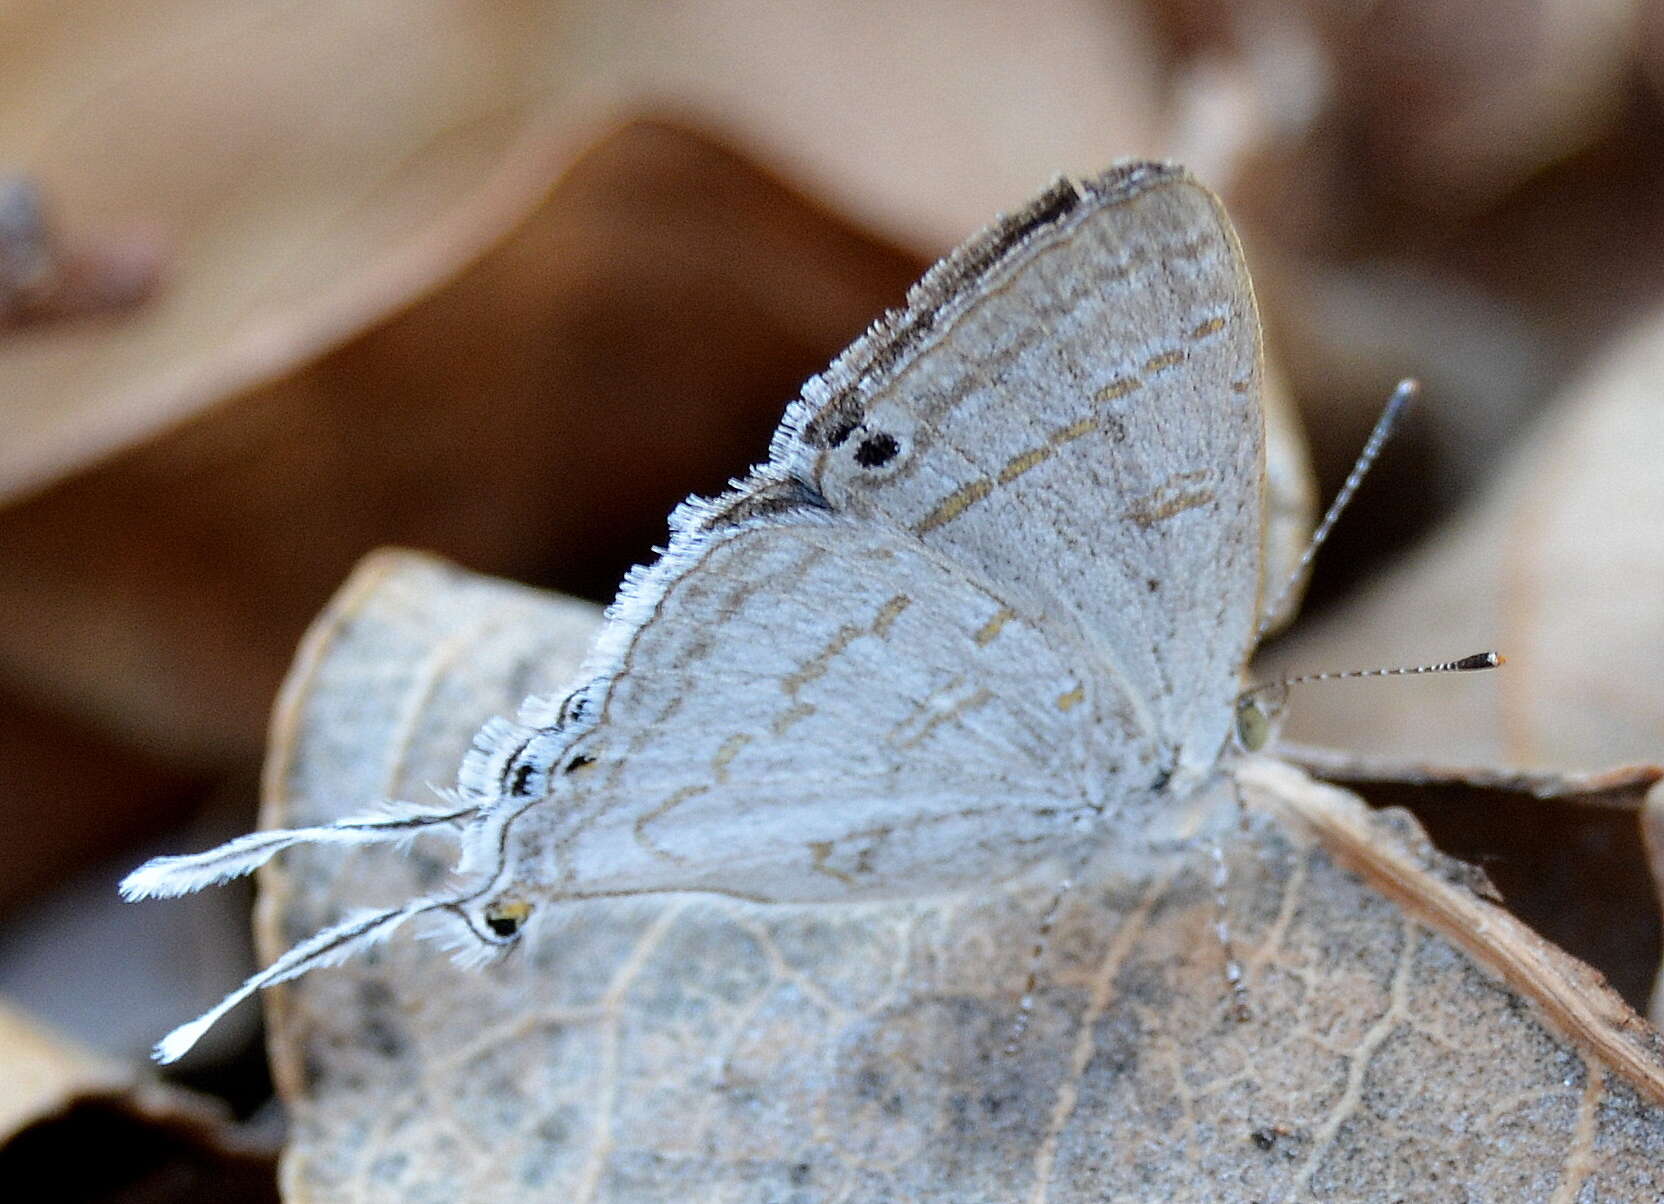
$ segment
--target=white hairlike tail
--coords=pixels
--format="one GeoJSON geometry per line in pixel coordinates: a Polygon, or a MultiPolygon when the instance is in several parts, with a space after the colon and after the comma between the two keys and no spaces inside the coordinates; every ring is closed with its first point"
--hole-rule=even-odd
{"type": "Polygon", "coordinates": [[[175,1061],[189,1051],[209,1028],[238,1004],[264,987],[291,980],[315,968],[335,965],[392,934],[405,921],[421,913],[456,905],[465,899],[416,900],[397,909],[356,911],[340,922],[313,935],[252,976],[203,1015],[171,1031],[154,1046],[153,1058],[164,1064],[175,1061]]]}
{"type": "Polygon", "coordinates": [[[477,807],[447,809],[415,803],[398,803],[382,813],[352,817],[328,825],[258,832],[244,835],[203,853],[156,857],[129,873],[120,884],[120,894],[128,901],[160,897],[175,897],[251,873],[280,851],[298,844],[362,844],[401,841],[437,825],[462,823],[477,813],[477,807]]]}

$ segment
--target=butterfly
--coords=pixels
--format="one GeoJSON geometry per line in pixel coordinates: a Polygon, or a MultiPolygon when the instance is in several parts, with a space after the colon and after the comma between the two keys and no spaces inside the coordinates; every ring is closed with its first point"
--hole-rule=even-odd
{"type": "Polygon", "coordinates": [[[396,842],[435,828],[455,831],[462,850],[451,885],[439,893],[348,917],[297,945],[156,1048],[160,1061],[177,1059],[226,1011],[260,988],[345,959],[419,916],[462,941],[464,956],[487,958],[515,943],[539,909],[592,896],[703,890],[768,903],[913,896],[997,881],[1104,844],[1149,845],[1164,816],[1270,738],[1279,696],[1244,686],[1244,668],[1262,630],[1265,451],[1260,324],[1240,245],[1218,199],[1178,166],[1130,161],[1088,180],[1063,179],[950,254],[791,403],[762,463],[716,499],[689,499],[670,515],[671,537],[657,562],[628,574],[575,687],[483,727],[442,806],[405,803],[326,826],[256,833],[201,854],[153,859],[123,880],[125,897],[173,896],[245,873],[294,844],[396,842]]]}

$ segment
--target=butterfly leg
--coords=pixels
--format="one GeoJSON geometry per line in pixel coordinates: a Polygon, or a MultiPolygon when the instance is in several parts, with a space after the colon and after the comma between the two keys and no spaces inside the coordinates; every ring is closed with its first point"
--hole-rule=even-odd
{"type": "Polygon", "coordinates": [[[1084,855],[1077,859],[1070,874],[1061,880],[1048,905],[1042,914],[1031,950],[1023,989],[1018,1005],[1018,1012],[1012,1023],[1003,1052],[1009,1056],[1016,1053],[1031,1022],[1040,976],[1040,967],[1048,947],[1050,933],[1066,896],[1071,891],[1085,861],[1084,855]]]}
{"type": "MultiPolygon", "coordinates": [[[[1221,949],[1225,979],[1232,996],[1233,1017],[1241,1023],[1252,1018],[1243,966],[1236,954],[1230,930],[1228,897],[1229,865],[1222,842],[1217,835],[1208,839],[1209,853],[1213,863],[1214,921],[1216,935],[1221,949]]],[[[1233,775],[1230,779],[1236,806],[1238,837],[1247,837],[1247,810],[1239,784],[1233,775]]]]}

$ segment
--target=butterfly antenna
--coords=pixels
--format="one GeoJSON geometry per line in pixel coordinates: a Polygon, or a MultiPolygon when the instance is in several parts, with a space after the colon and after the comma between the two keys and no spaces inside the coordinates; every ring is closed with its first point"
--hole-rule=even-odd
{"type": "Polygon", "coordinates": [[[1304,578],[1314,559],[1375,461],[1401,415],[1420,390],[1419,382],[1405,378],[1398,383],[1343,484],[1307,543],[1296,565],[1269,606],[1263,610],[1261,620],[1243,657],[1245,663],[1275,621],[1292,592],[1304,578]]]}
{"type": "Polygon", "coordinates": [[[1495,651],[1484,651],[1448,661],[1424,665],[1375,668],[1301,675],[1255,686],[1245,691],[1243,697],[1251,697],[1258,694],[1283,690],[1291,686],[1320,681],[1461,672],[1483,671],[1496,668],[1506,663],[1506,658],[1495,651]]]}

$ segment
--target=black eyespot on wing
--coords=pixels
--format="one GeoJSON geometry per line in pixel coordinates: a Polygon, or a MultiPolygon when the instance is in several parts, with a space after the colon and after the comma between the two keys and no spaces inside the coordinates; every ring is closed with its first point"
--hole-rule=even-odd
{"type": "Polygon", "coordinates": [[[532,913],[532,905],[522,900],[504,899],[490,905],[483,910],[480,918],[492,935],[503,940],[516,937],[532,913]]]}
{"type": "Polygon", "coordinates": [[[536,768],[533,764],[525,763],[514,767],[509,774],[509,784],[508,793],[513,796],[524,797],[529,795],[532,791],[532,780],[536,773],[536,768]]]}
{"type": "Polygon", "coordinates": [[[569,774],[594,763],[594,758],[583,754],[575,755],[565,766],[564,772],[569,774]]]}
{"type": "Polygon", "coordinates": [[[827,445],[832,448],[840,447],[857,428],[859,423],[855,421],[846,419],[827,431],[824,437],[827,445]]]}
{"type": "Polygon", "coordinates": [[[557,725],[561,726],[581,720],[586,712],[588,699],[586,693],[582,690],[577,690],[568,695],[561,703],[557,715],[557,725]]]}
{"type": "Polygon", "coordinates": [[[880,432],[868,436],[857,447],[855,454],[856,463],[864,468],[877,468],[892,461],[900,450],[900,444],[893,436],[886,433],[880,432]]]}

